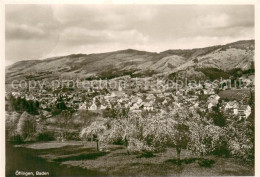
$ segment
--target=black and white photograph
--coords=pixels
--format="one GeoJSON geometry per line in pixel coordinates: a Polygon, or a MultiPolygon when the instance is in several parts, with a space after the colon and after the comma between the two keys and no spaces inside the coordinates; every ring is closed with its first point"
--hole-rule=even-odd
{"type": "Polygon", "coordinates": [[[176,4],[116,3],[78,4],[44,3],[40,4],[32,2],[28,4],[4,3],[4,73],[3,96],[4,112],[2,116],[4,126],[5,146],[5,176],[157,176],[255,176],[255,108],[255,80],[255,32],[255,4],[176,4]]]}

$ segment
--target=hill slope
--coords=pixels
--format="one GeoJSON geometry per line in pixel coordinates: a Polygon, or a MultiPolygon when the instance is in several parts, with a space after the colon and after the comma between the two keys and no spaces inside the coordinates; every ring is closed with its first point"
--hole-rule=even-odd
{"type": "Polygon", "coordinates": [[[185,70],[190,67],[203,68],[216,68],[224,70],[228,70],[236,68],[249,69],[254,59],[254,40],[249,40],[245,41],[239,41],[228,44],[188,50],[169,50],[158,53],[134,50],[131,49],[105,53],[95,54],[76,54],[65,56],[57,57],[41,60],[34,60],[20,61],[6,68],[6,81],[7,83],[14,79],[32,79],[53,78],[57,77],[68,78],[76,77],[85,78],[91,76],[99,75],[105,71],[130,71],[134,73],[140,73],[150,71],[166,74],[185,70]]]}

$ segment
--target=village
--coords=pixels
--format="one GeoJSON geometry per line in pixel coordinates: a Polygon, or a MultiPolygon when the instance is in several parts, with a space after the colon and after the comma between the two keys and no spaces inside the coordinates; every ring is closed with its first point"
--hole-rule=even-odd
{"type": "MultiPolygon", "coordinates": [[[[75,111],[89,111],[103,113],[101,112],[107,109],[127,109],[131,112],[138,113],[147,112],[151,113],[156,112],[165,112],[173,110],[177,108],[186,107],[193,111],[210,112],[212,108],[218,106],[221,111],[235,115],[241,118],[247,118],[251,112],[251,108],[249,104],[250,94],[254,88],[254,79],[239,77],[240,83],[239,88],[227,84],[229,80],[223,80],[217,84],[208,82],[195,84],[193,83],[189,83],[185,86],[174,83],[170,86],[164,79],[159,85],[156,77],[139,78],[138,83],[135,77],[135,79],[125,76],[112,79],[113,82],[120,84],[101,88],[94,84],[86,89],[72,89],[56,88],[56,90],[48,89],[49,88],[43,89],[36,88],[33,90],[28,91],[28,89],[20,90],[15,90],[13,89],[11,93],[6,93],[7,97],[11,95],[16,98],[20,97],[25,99],[39,102],[39,108],[41,113],[47,118],[53,117],[51,110],[59,105],[63,105],[63,107],[69,108],[75,111]],[[226,98],[219,93],[224,93],[228,91],[235,92],[242,95],[238,98],[226,98]],[[126,83],[132,83],[127,85],[126,83]]],[[[101,82],[97,80],[92,83],[96,83],[101,82]]],[[[103,84],[108,81],[101,81],[103,84]]]]}

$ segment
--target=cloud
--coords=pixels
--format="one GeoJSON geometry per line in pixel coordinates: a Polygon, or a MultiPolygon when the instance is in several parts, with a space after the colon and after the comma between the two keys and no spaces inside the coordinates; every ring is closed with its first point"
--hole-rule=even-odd
{"type": "Polygon", "coordinates": [[[254,7],[250,5],[241,5],[237,6],[231,5],[133,5],[30,5],[11,5],[6,5],[6,58],[9,63],[25,59],[39,59],[47,57],[76,53],[92,53],[114,51],[128,48],[132,48],[140,50],[155,51],[157,52],[169,49],[180,48],[189,48],[202,47],[232,42],[237,40],[254,38],[254,7]]]}
{"type": "Polygon", "coordinates": [[[220,14],[217,16],[212,14],[208,14],[205,16],[201,16],[196,19],[196,24],[197,22],[196,26],[199,26],[203,28],[216,28],[227,27],[229,24],[230,17],[227,14],[223,13],[224,14],[220,14]]]}
{"type": "Polygon", "coordinates": [[[146,36],[134,29],[128,30],[115,31],[113,30],[102,30],[104,29],[96,30],[91,30],[83,28],[79,28],[71,27],[73,28],[68,28],[63,31],[61,35],[61,41],[59,42],[63,42],[68,45],[87,44],[89,44],[109,43],[117,41],[121,41],[121,42],[126,44],[130,43],[143,43],[147,41],[148,39],[146,36]]]}
{"type": "Polygon", "coordinates": [[[45,36],[47,36],[46,35],[45,31],[41,28],[36,28],[38,27],[31,26],[24,24],[21,25],[7,24],[7,28],[8,30],[6,32],[6,36],[9,40],[28,39],[34,39],[41,38],[45,36]]]}

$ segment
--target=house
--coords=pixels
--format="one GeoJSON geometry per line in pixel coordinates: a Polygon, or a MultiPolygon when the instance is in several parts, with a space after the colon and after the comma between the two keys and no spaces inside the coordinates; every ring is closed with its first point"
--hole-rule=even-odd
{"type": "Polygon", "coordinates": [[[234,101],[231,101],[226,104],[224,108],[225,110],[232,109],[237,109],[239,104],[238,103],[235,99],[234,101]]]}
{"type": "Polygon", "coordinates": [[[122,88],[119,83],[118,90],[118,91],[122,91],[122,88]]]}
{"type": "Polygon", "coordinates": [[[136,112],[141,112],[140,107],[143,105],[136,103],[134,103],[130,108],[131,111],[136,112]]]}
{"type": "Polygon", "coordinates": [[[150,111],[154,111],[152,110],[154,109],[152,104],[149,102],[145,102],[143,105],[144,110],[150,111]]]}
{"type": "Polygon", "coordinates": [[[156,97],[163,98],[164,98],[164,95],[161,93],[160,93],[156,95],[158,96],[156,97]]]}
{"type": "Polygon", "coordinates": [[[21,94],[18,92],[12,92],[12,96],[14,96],[16,98],[20,96],[21,94]]]}
{"type": "Polygon", "coordinates": [[[125,103],[124,107],[127,108],[129,108],[131,104],[130,102],[126,103],[125,103]]]}
{"type": "Polygon", "coordinates": [[[107,108],[107,106],[106,105],[102,105],[101,103],[100,109],[103,110],[107,108]]]}
{"type": "Polygon", "coordinates": [[[117,104],[115,106],[116,109],[121,109],[122,106],[121,105],[118,101],[117,104]]]}
{"type": "Polygon", "coordinates": [[[26,95],[26,98],[24,99],[29,100],[35,100],[36,99],[31,93],[30,95],[26,95]]]}
{"type": "Polygon", "coordinates": [[[45,104],[40,104],[40,108],[45,109],[47,108],[47,105],[45,104]]]}
{"type": "Polygon", "coordinates": [[[209,94],[215,94],[215,92],[213,88],[209,90],[209,94]]]}
{"type": "Polygon", "coordinates": [[[121,91],[114,91],[111,93],[111,97],[125,97],[126,96],[125,92],[121,91]]]}
{"type": "Polygon", "coordinates": [[[93,111],[97,110],[97,105],[95,103],[95,99],[92,104],[88,109],[89,110],[93,111]]]}
{"type": "Polygon", "coordinates": [[[162,103],[164,105],[168,103],[169,102],[165,99],[162,103]]]}
{"type": "Polygon", "coordinates": [[[208,95],[209,93],[210,92],[206,89],[203,89],[203,94],[208,95]]]}
{"type": "Polygon", "coordinates": [[[120,103],[126,102],[130,101],[127,99],[129,98],[121,98],[116,101],[120,103]]]}
{"type": "Polygon", "coordinates": [[[46,117],[46,118],[50,118],[52,115],[50,112],[43,110],[42,111],[42,115],[46,117]]]}
{"type": "Polygon", "coordinates": [[[156,97],[152,94],[147,94],[146,100],[151,100],[155,101],[156,99],[156,97]]]}
{"type": "Polygon", "coordinates": [[[142,103],[142,99],[138,97],[134,97],[131,99],[131,103],[135,103],[140,104],[142,103]]]}
{"type": "Polygon", "coordinates": [[[81,104],[80,103],[78,110],[87,110],[87,103],[85,102],[81,104]]]}
{"type": "Polygon", "coordinates": [[[211,95],[208,99],[208,109],[211,109],[212,107],[217,105],[218,104],[218,100],[221,98],[216,94],[215,95],[211,95]]]}
{"type": "Polygon", "coordinates": [[[241,118],[247,118],[251,113],[251,107],[248,105],[242,105],[238,107],[239,108],[234,109],[234,114],[239,116],[241,118]]]}
{"type": "Polygon", "coordinates": [[[193,108],[198,108],[199,107],[199,103],[197,101],[193,106],[193,108]]]}

